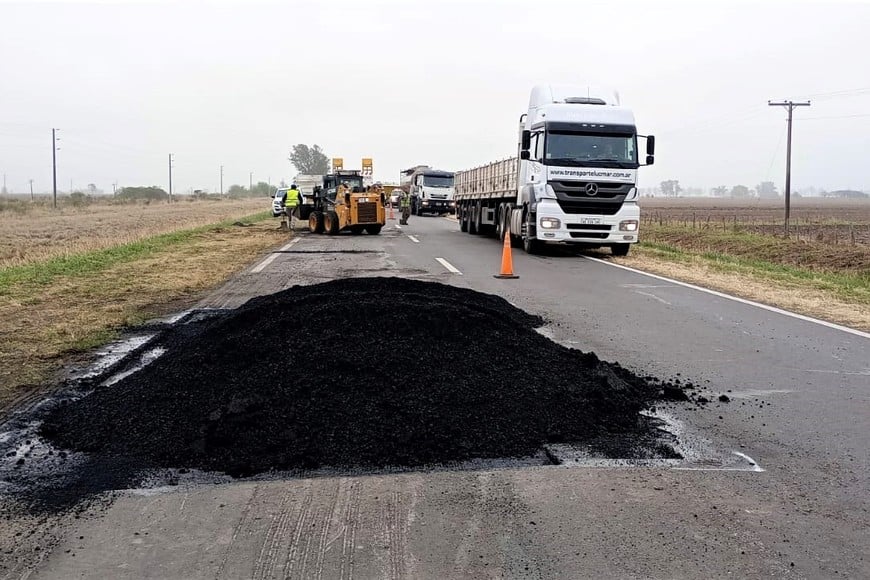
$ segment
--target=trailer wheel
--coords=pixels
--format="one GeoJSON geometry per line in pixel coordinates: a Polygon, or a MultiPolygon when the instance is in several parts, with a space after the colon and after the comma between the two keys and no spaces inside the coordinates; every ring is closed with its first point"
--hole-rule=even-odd
{"type": "Polygon", "coordinates": [[[468,212],[466,208],[461,208],[457,211],[459,212],[460,230],[462,232],[468,232],[469,227],[468,218],[468,212]]]}
{"type": "Polygon", "coordinates": [[[319,234],[323,232],[324,228],[324,217],[322,212],[317,211],[313,211],[309,216],[308,222],[309,224],[309,232],[319,234]]]}
{"type": "Polygon", "coordinates": [[[479,234],[478,225],[478,218],[480,210],[479,204],[476,204],[473,208],[469,208],[468,229],[468,233],[475,235],[479,234]]]}
{"type": "Polygon", "coordinates": [[[371,225],[365,226],[365,229],[369,235],[379,235],[382,229],[382,225],[380,224],[373,224],[371,225]]]}
{"type": "Polygon", "coordinates": [[[324,224],[324,229],[328,235],[334,235],[338,234],[339,230],[339,219],[337,213],[334,211],[330,211],[326,213],[324,224]]]}
{"type": "Polygon", "coordinates": [[[615,244],[611,245],[611,255],[618,256],[627,256],[630,248],[630,244],[615,244]]]}

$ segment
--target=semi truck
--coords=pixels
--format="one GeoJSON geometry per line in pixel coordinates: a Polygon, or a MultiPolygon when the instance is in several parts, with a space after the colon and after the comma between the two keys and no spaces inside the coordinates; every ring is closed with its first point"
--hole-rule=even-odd
{"type": "Polygon", "coordinates": [[[403,189],[409,192],[411,196],[411,210],[413,214],[421,216],[427,213],[433,213],[441,215],[455,212],[454,187],[454,176],[452,172],[440,170],[424,165],[419,165],[400,172],[400,183],[403,189]]]}
{"type": "Polygon", "coordinates": [[[638,135],[633,112],[620,105],[618,92],[597,87],[541,85],[532,88],[527,112],[520,116],[516,156],[455,173],[455,197],[461,232],[496,235],[501,241],[507,234],[515,246],[521,245],[527,253],[537,254],[548,244],[567,244],[590,248],[606,246],[616,255],[627,256],[630,246],[638,241],[640,216],[638,204],[637,171],[640,166],[654,164],[655,137],[638,135]],[[645,139],[646,156],[642,164],[638,157],[638,137],[645,139]]]}

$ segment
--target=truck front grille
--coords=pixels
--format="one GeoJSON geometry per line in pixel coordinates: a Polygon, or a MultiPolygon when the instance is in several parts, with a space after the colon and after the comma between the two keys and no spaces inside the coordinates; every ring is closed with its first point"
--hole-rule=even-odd
{"type": "Polygon", "coordinates": [[[569,214],[613,215],[617,213],[623,205],[621,200],[617,202],[593,202],[577,200],[557,199],[558,204],[564,213],[569,214]]]}

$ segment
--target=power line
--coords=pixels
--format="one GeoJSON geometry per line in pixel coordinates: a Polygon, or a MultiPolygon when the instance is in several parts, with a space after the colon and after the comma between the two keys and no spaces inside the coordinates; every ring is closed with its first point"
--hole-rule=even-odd
{"type": "Polygon", "coordinates": [[[810,106],[810,101],[802,102],[794,102],[789,100],[780,102],[767,101],[769,106],[786,107],[788,112],[787,145],[786,173],[785,192],[785,236],[789,237],[790,199],[791,165],[792,135],[793,113],[795,107],[810,106]]]}

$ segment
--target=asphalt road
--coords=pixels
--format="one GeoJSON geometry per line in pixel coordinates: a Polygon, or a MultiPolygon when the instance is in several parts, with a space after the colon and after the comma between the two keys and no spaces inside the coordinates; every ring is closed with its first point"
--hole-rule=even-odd
{"type": "Polygon", "coordinates": [[[252,482],[179,488],[161,493],[126,492],[103,513],[64,524],[60,545],[30,567],[15,568],[9,577],[64,578],[712,578],[724,577],[870,578],[870,464],[870,339],[577,256],[532,257],[514,250],[515,280],[495,280],[502,248],[495,240],[460,234],[455,220],[416,217],[400,231],[392,223],[381,235],[333,238],[305,235],[242,273],[202,303],[207,307],[234,307],[254,295],[342,276],[395,275],[435,280],[502,295],[517,306],[546,317],[553,339],[662,378],[682,377],[702,385],[713,397],[725,392],[733,400],[701,411],[679,410],[670,417],[698,453],[693,461],[662,467],[600,466],[582,459],[559,466],[527,466],[252,482]],[[354,249],[371,253],[341,253],[354,249]]]}

